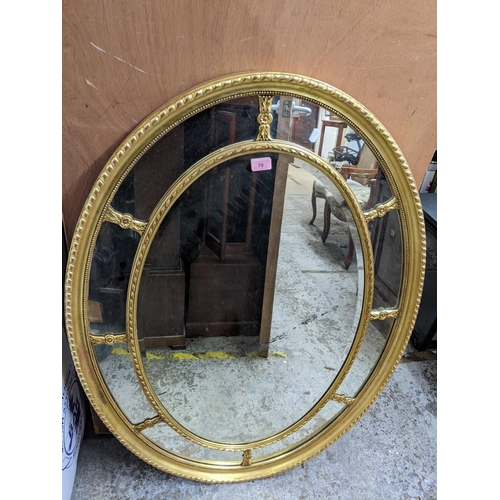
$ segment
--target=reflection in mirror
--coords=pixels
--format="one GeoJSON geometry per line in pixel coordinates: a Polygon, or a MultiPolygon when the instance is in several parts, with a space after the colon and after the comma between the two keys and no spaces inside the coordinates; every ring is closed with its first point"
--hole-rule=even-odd
{"type": "Polygon", "coordinates": [[[371,223],[370,230],[375,259],[375,293],[373,306],[374,310],[381,307],[386,308],[397,307],[401,288],[402,270],[403,263],[402,258],[403,247],[400,214],[397,210],[391,210],[385,216],[374,219],[371,223]]]}
{"type": "MultiPolygon", "coordinates": [[[[324,108],[318,108],[313,104],[303,100],[301,104],[311,110],[312,115],[317,114],[316,129],[313,128],[314,121],[300,117],[295,118],[293,141],[308,147],[304,139],[309,133],[309,147],[326,160],[340,172],[355,195],[364,211],[367,212],[394,199],[390,184],[374,153],[368,144],[343,120],[324,108]],[[297,131],[301,131],[301,140],[297,131]]],[[[375,293],[373,309],[397,307],[400,292],[402,269],[402,256],[401,221],[397,210],[391,210],[383,217],[377,217],[369,223],[375,262],[375,293]]],[[[389,322],[378,321],[377,328],[387,336],[390,329],[389,322]]],[[[307,168],[323,181],[324,176],[308,166],[300,165],[307,168]]],[[[348,267],[351,257],[351,247],[345,263],[348,267]]],[[[359,248],[355,241],[356,235],[353,235],[354,247],[359,248]]]]}
{"type": "Polygon", "coordinates": [[[159,423],[150,428],[147,428],[142,431],[145,436],[156,444],[169,452],[174,453],[197,460],[209,460],[227,462],[232,462],[239,465],[242,461],[242,451],[227,451],[214,449],[202,446],[186,439],[179,434],[165,423],[159,423]]]}
{"type": "MultiPolygon", "coordinates": [[[[363,301],[364,267],[360,241],[353,217],[338,188],[321,171],[299,158],[274,153],[233,158],[207,172],[184,192],[165,217],[153,239],[144,266],[139,289],[136,329],[145,373],[161,405],[181,425],[202,438],[225,443],[239,443],[267,438],[294,424],[316,404],[333,381],[351,347],[359,322],[363,301]],[[268,158],[270,170],[252,169],[252,160],[268,158]]],[[[131,264],[142,229],[162,196],[180,174],[212,151],[236,142],[255,139],[258,129],[259,102],[256,96],[228,101],[194,115],[156,142],[140,159],[119,188],[97,241],[91,270],[89,304],[92,334],[125,332],[125,300],[131,264]],[[117,261],[111,265],[105,260],[108,253],[117,261]]],[[[393,197],[384,173],[367,144],[341,119],[308,101],[284,96],[273,97],[271,138],[289,140],[319,154],[343,176],[364,212],[393,197]]],[[[396,306],[401,272],[401,235],[399,213],[393,211],[369,223],[375,252],[376,292],[375,308],[396,306]],[[384,294],[387,278],[383,273],[391,268],[395,295],[384,294]],[[388,254],[384,239],[388,234],[395,243],[388,254]]],[[[124,380],[135,393],[139,388],[127,351],[116,346],[96,345],[96,351],[102,371],[119,405],[138,422],[155,415],[153,409],[142,392],[131,408],[113,380],[124,380]]],[[[390,328],[392,320],[371,322],[357,358],[337,393],[354,397],[380,357],[385,341],[378,329],[390,328]]],[[[208,449],[185,440],[163,422],[143,432],[159,445],[170,439],[169,449],[189,456],[215,460],[238,460],[238,454],[208,449]]],[[[330,400],[312,420],[282,441],[262,448],[255,456],[265,456],[301,440],[335,417],[345,405],[330,400]]]]}
{"type": "MultiPolygon", "coordinates": [[[[359,243],[348,207],[330,193],[338,191],[328,178],[322,185],[327,197],[316,200],[317,218],[312,222],[314,207],[311,201],[319,180],[299,164],[301,160],[284,155],[269,154],[272,170],[251,171],[251,157],[241,157],[225,162],[202,176],[184,192],[167,215],[153,240],[144,268],[138,295],[137,332],[140,347],[146,354],[144,370],[157,398],[172,417],[194,434],[214,441],[236,443],[261,439],[281,431],[301,418],[325,393],[342,365],[358,327],[363,287],[358,281],[363,267],[359,243]],[[357,249],[347,271],[345,261],[351,244],[357,249]],[[277,266],[275,281],[269,273],[270,262],[277,266]],[[266,293],[270,293],[271,310],[264,307],[266,293]],[[323,208],[326,201],[331,208],[330,213],[323,208]]],[[[317,426],[325,421],[317,419],[317,426]]]]}
{"type": "Polygon", "coordinates": [[[153,209],[165,192],[175,180],[184,171],[184,146],[187,124],[182,124],[167,133],[147,150],[139,159],[120,185],[111,203],[113,208],[119,212],[131,214],[135,219],[147,221],[153,209]]]}
{"type": "Polygon", "coordinates": [[[364,339],[357,357],[351,369],[337,391],[337,393],[346,395],[347,397],[354,398],[363,385],[375,366],[385,346],[386,340],[386,336],[380,332],[378,323],[385,323],[384,327],[388,332],[395,321],[390,318],[383,321],[373,321],[369,323],[364,339]]]}
{"type": "MultiPolygon", "coordinates": [[[[122,213],[128,213],[137,219],[147,221],[153,209],[177,177],[199,160],[215,150],[232,143],[255,139],[258,129],[257,116],[259,112],[258,98],[254,95],[221,103],[209,109],[200,111],[167,133],[148,149],[125,178],[114,197],[112,203],[113,208],[122,213]]],[[[271,135],[276,134],[276,124],[271,124],[271,135]]]]}
{"type": "MultiPolygon", "coordinates": [[[[157,445],[171,452],[191,458],[198,459],[241,462],[242,455],[242,451],[229,451],[217,450],[201,446],[185,439],[166,424],[160,423],[152,427],[144,430],[143,434],[157,445]]],[[[310,436],[324,425],[333,420],[345,407],[345,405],[334,401],[329,401],[313,418],[297,431],[278,442],[270,445],[258,448],[252,450],[252,461],[277,453],[287,447],[295,445],[301,440],[310,436]]]]}
{"type": "Polygon", "coordinates": [[[95,350],[96,356],[99,361],[99,368],[106,384],[114,399],[117,403],[122,411],[131,422],[133,424],[137,424],[154,417],[156,413],[147,400],[134,372],[130,355],[126,344],[115,344],[111,346],[103,345],[96,345],[95,350]]]}
{"type": "Polygon", "coordinates": [[[255,459],[262,458],[281,451],[282,450],[287,447],[296,445],[301,440],[309,437],[323,426],[337,417],[346,405],[335,401],[330,400],[326,404],[313,418],[302,427],[292,434],[280,441],[264,447],[253,450],[252,455],[255,459]]]}
{"type": "Polygon", "coordinates": [[[126,297],[132,263],[137,247],[140,236],[136,231],[129,229],[124,229],[117,224],[109,222],[104,222],[97,238],[90,269],[88,311],[91,332],[94,336],[109,333],[125,333],[125,311],[126,297]]]}
{"type": "Polygon", "coordinates": [[[393,197],[384,173],[374,153],[360,135],[347,123],[332,112],[307,101],[299,100],[304,109],[310,110],[310,114],[294,116],[291,137],[291,141],[312,150],[335,168],[342,175],[356,195],[360,194],[363,198],[362,206],[365,211],[371,209],[378,203],[384,203],[393,197]],[[370,188],[368,197],[363,195],[363,189],[359,186],[370,188]]]}
{"type": "Polygon", "coordinates": [[[258,335],[262,312],[263,290],[267,257],[277,155],[272,155],[275,169],[256,173],[251,171],[249,158],[242,157],[231,160],[204,175],[185,192],[168,214],[153,239],[141,279],[137,317],[138,338],[145,348],[178,345],[184,345],[180,338],[192,338],[219,335],[258,335]]]}
{"type": "MultiPolygon", "coordinates": [[[[207,172],[183,193],[156,231],[141,276],[136,328],[146,375],[160,403],[173,418],[190,431],[206,439],[230,443],[262,439],[284,430],[305,415],[319,400],[335,378],[353,342],[363,305],[364,267],[360,241],[352,215],[338,188],[318,169],[299,158],[274,153],[268,155],[270,170],[253,170],[250,156],[233,158],[207,172]]],[[[228,101],[195,115],[159,140],[144,154],[119,188],[97,240],[91,272],[89,306],[92,334],[125,332],[125,300],[131,264],[141,231],[161,197],[181,173],[212,151],[238,141],[255,139],[258,129],[259,104],[256,97],[228,101]],[[105,260],[108,253],[117,261],[111,265],[105,260]],[[122,214],[131,214],[131,222],[122,214]]],[[[343,120],[310,102],[278,95],[273,99],[271,137],[291,141],[321,155],[342,175],[365,212],[393,197],[383,172],[368,146],[343,120]]],[[[398,211],[393,211],[369,223],[375,252],[376,292],[375,308],[396,306],[401,272],[401,231],[398,211]],[[392,269],[394,294],[383,293],[387,284],[387,269],[392,269]],[[389,235],[395,243],[387,253],[385,236],[389,235]]],[[[337,393],[355,395],[375,365],[386,341],[373,325],[383,331],[393,323],[389,320],[371,322],[355,364],[337,393]]],[[[335,416],[343,405],[331,401],[307,425],[275,447],[295,443],[335,416]]],[[[121,350],[107,345],[95,346],[99,361],[119,370],[122,365],[112,362],[121,350]]],[[[143,394],[133,411],[148,419],[154,412],[143,394]]],[[[127,380],[134,385],[134,375],[129,357],[127,380]]],[[[159,426],[149,431],[159,443],[159,426]]],[[[207,459],[206,451],[192,451],[207,459]]]]}

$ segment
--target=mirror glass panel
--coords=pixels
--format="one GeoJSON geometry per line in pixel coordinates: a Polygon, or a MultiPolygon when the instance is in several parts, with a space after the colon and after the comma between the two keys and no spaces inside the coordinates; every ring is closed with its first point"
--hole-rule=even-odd
{"type": "Polygon", "coordinates": [[[232,451],[213,449],[197,444],[190,440],[186,439],[174,430],[168,425],[164,423],[160,423],[151,428],[148,428],[143,431],[143,435],[149,439],[156,445],[161,447],[170,453],[174,453],[191,459],[200,460],[206,460],[226,462],[232,462],[233,465],[241,463],[241,459],[242,455],[241,451],[232,451]]]}
{"type": "MultiPolygon", "coordinates": [[[[143,153],[126,177],[113,198],[112,205],[118,212],[127,213],[140,220],[148,220],[151,213],[163,195],[179,175],[211,152],[233,143],[255,139],[259,125],[256,119],[259,112],[259,104],[256,95],[242,98],[229,100],[197,113],[188,118],[166,133],[143,153]]],[[[270,129],[272,138],[276,136],[276,125],[270,129]]]]}
{"type": "Polygon", "coordinates": [[[375,293],[373,305],[374,308],[392,308],[397,307],[401,287],[402,271],[402,244],[401,223],[399,213],[395,210],[387,213],[387,214],[372,221],[370,229],[375,259],[375,293]]]}
{"type": "MultiPolygon", "coordinates": [[[[148,253],[139,291],[137,317],[137,332],[140,344],[146,355],[145,372],[159,401],[175,420],[192,432],[206,439],[230,443],[252,441],[270,436],[293,424],[318,402],[336,376],[352,343],[358,326],[362,297],[356,260],[346,271],[345,260],[349,245],[349,224],[332,216],[329,234],[323,243],[325,192],[329,197],[334,183],[322,184],[315,204],[311,202],[314,185],[318,190],[319,180],[288,156],[270,154],[272,169],[252,172],[252,156],[244,156],[224,163],[203,175],[185,191],[162,222],[148,253]],[[277,266],[275,281],[269,277],[268,261],[277,266]],[[317,222],[312,220],[315,205],[317,210],[317,222]],[[263,306],[266,301],[273,305],[271,310],[263,306]],[[218,190],[214,196],[213,183],[218,190]]],[[[352,217],[348,207],[335,209],[352,217]]]]}
{"type": "Polygon", "coordinates": [[[147,400],[134,372],[127,344],[114,344],[113,346],[101,345],[95,345],[96,356],[99,361],[99,368],[108,388],[114,399],[122,411],[132,424],[137,424],[154,417],[155,413],[153,409],[147,400]]]}
{"type": "MultiPolygon", "coordinates": [[[[236,443],[267,438],[291,426],[316,405],[337,376],[355,338],[363,305],[364,267],[361,246],[354,219],[340,191],[322,171],[302,158],[284,154],[239,156],[214,167],[195,181],[179,198],[160,225],[150,246],[140,281],[136,329],[143,366],[156,398],[169,415],[192,433],[217,442],[236,443]],[[252,169],[259,158],[267,161],[265,170],[252,169]]],[[[112,201],[113,210],[146,222],[164,194],[182,173],[211,152],[237,142],[253,140],[258,131],[259,101],[253,96],[224,102],[189,118],[149,147],[126,177],[112,201]]],[[[347,123],[329,111],[303,99],[277,96],[273,97],[271,137],[290,141],[320,156],[341,174],[364,212],[392,199],[392,192],[379,163],[367,144],[347,123]]],[[[117,223],[104,222],[95,246],[90,276],[89,311],[91,331],[94,335],[125,332],[126,295],[131,266],[141,234],[117,223]]],[[[375,307],[396,307],[399,291],[401,271],[401,229],[398,211],[391,211],[368,224],[375,253],[375,307]]],[[[380,356],[393,321],[371,321],[359,353],[338,392],[354,397],[380,356]]],[[[110,373],[111,365],[117,378],[138,387],[132,365],[114,362],[121,348],[98,344],[94,350],[117,401],[121,397],[110,373]]],[[[154,413],[149,401],[142,395],[137,416],[154,413]]],[[[316,416],[294,439],[326,421],[316,416]]]]}
{"type": "Polygon", "coordinates": [[[351,398],[354,398],[371,373],[377,362],[385,346],[386,340],[386,332],[390,331],[394,321],[393,319],[388,319],[384,321],[373,321],[369,323],[363,342],[351,369],[342,383],[337,392],[351,398]]]}
{"type": "Polygon", "coordinates": [[[302,427],[280,441],[254,450],[253,455],[256,459],[263,458],[283,451],[283,449],[296,445],[302,440],[311,437],[320,429],[326,425],[339,415],[346,405],[331,400],[326,403],[327,404],[302,427]]]}
{"type": "Polygon", "coordinates": [[[101,227],[95,246],[91,263],[89,279],[88,306],[88,314],[90,325],[90,331],[92,335],[104,335],[108,333],[125,333],[125,318],[126,298],[132,264],[139,240],[139,234],[133,230],[125,229],[114,223],[104,222],[101,227]]]}

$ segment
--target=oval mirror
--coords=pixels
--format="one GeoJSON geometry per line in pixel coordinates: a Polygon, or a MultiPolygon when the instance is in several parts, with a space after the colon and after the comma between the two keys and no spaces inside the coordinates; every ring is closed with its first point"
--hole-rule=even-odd
{"type": "Polygon", "coordinates": [[[406,161],[391,136],[368,110],[338,89],[307,77],[278,73],[246,73],[206,83],[165,104],[134,129],[104,166],[81,213],[70,249],[66,279],[66,325],[75,366],[88,397],[101,420],[132,452],[163,471],[201,481],[236,482],[269,476],[292,468],[322,451],[350,428],[375,400],[396,367],[411,333],[420,299],[425,261],[425,232],[418,193],[406,161]]]}

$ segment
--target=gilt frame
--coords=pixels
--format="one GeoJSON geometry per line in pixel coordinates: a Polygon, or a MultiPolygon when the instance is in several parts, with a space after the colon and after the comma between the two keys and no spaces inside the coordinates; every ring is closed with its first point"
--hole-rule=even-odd
{"type": "MultiPolygon", "coordinates": [[[[181,477],[207,482],[239,482],[271,476],[297,466],[321,452],[353,426],[376,399],[396,368],[410,337],[420,301],[425,270],[425,225],[417,187],[403,154],[385,127],[361,104],[335,87],[311,78],[293,74],[266,72],[252,72],[232,75],[205,83],[170,101],[143,120],[120,145],[105,165],[94,185],[79,217],[69,251],[65,285],[65,310],[68,339],[76,370],[87,396],[102,421],[127,448],[145,461],[161,470],[181,477]],[[225,159],[255,151],[264,152],[282,152],[298,156],[312,164],[344,192],[359,232],[365,266],[365,293],[362,316],[356,338],[345,365],[354,360],[368,322],[394,317],[394,323],[381,356],[367,379],[354,398],[346,398],[335,392],[341,383],[333,382],[323,400],[334,399],[347,403],[340,415],[297,444],[262,459],[253,460],[249,443],[230,444],[228,449],[242,451],[242,463],[221,463],[191,459],[168,452],[145,437],[141,431],[159,421],[166,421],[162,409],[157,407],[158,417],[137,426],[129,422],[113,399],[101,375],[93,349],[94,344],[124,342],[129,345],[139,382],[144,373],[137,355],[137,338],[134,333],[137,279],[131,281],[127,297],[127,331],[125,335],[110,335],[96,339],[90,334],[87,301],[89,273],[92,253],[101,224],[107,220],[138,232],[152,238],[154,227],[190,182],[225,159]],[[130,215],[117,213],[109,206],[120,184],[144,153],[165,134],[186,119],[202,110],[224,101],[248,95],[259,96],[261,108],[259,133],[255,141],[229,146],[203,159],[185,172],[165,195],[148,222],[134,220],[130,215]],[[342,177],[320,157],[294,144],[272,140],[269,134],[270,96],[285,95],[305,99],[322,107],[345,120],[372,149],[389,183],[394,196],[391,200],[363,214],[352,198],[342,177]],[[401,291],[397,307],[392,309],[372,310],[370,306],[373,295],[373,255],[368,235],[367,223],[374,218],[384,216],[388,210],[398,210],[401,222],[403,249],[403,267],[401,291]]],[[[141,265],[140,261],[133,263],[136,277],[140,275],[141,265]]],[[[292,432],[306,422],[305,418],[296,424],[292,432]]],[[[201,443],[206,446],[222,449],[218,444],[201,443]]],[[[142,251],[147,251],[147,243],[143,243],[142,251]]],[[[169,425],[175,429],[175,422],[168,421],[169,425]]],[[[142,384],[146,394],[148,384],[142,384]]],[[[196,440],[196,436],[184,436],[196,440]]]]}

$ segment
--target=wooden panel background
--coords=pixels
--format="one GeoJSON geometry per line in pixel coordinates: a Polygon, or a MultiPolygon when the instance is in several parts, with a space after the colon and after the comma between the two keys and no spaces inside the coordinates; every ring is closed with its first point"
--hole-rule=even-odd
{"type": "Polygon", "coordinates": [[[63,0],[63,168],[62,173],[63,215],[67,233],[71,237],[77,219],[92,185],[110,155],[133,128],[151,112],[178,94],[210,79],[241,71],[281,71],[301,74],[322,80],[339,88],[365,105],[389,130],[406,156],[419,186],[437,143],[436,130],[436,0],[405,2],[397,0],[354,0],[343,2],[331,0],[260,0],[244,1],[156,0],[104,2],[100,0],[63,0]]]}

